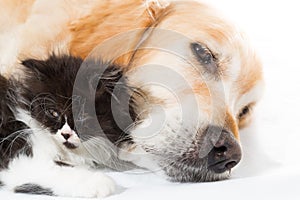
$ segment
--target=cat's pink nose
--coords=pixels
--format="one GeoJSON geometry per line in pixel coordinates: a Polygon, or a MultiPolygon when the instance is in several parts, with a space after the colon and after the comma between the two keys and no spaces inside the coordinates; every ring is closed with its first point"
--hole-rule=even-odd
{"type": "Polygon", "coordinates": [[[69,133],[62,132],[61,135],[65,138],[63,139],[68,140],[71,136],[71,134],[69,133]]]}

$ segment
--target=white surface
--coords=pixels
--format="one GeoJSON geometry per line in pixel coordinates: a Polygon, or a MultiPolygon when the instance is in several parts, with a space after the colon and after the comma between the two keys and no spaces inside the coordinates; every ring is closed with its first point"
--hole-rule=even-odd
{"type": "MultiPolygon", "coordinates": [[[[107,198],[113,200],[124,199],[190,199],[194,198],[201,199],[264,199],[300,199],[300,159],[299,155],[300,149],[300,134],[298,128],[300,117],[300,94],[300,66],[299,62],[300,52],[300,27],[299,22],[300,14],[297,0],[272,0],[209,0],[210,4],[218,8],[246,31],[263,60],[266,82],[266,90],[264,98],[256,110],[256,120],[252,127],[241,132],[244,154],[244,159],[239,168],[234,171],[232,179],[226,181],[210,183],[186,184],[170,183],[152,174],[139,172],[123,173],[113,173],[109,174],[121,185],[127,188],[124,192],[107,198]]],[[[24,200],[45,199],[59,199],[51,197],[20,195],[0,191],[0,200],[20,199],[24,200]]]]}

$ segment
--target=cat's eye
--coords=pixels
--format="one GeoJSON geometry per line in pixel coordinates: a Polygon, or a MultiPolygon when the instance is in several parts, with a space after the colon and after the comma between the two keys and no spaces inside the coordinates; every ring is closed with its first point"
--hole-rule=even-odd
{"type": "Polygon", "coordinates": [[[215,58],[211,51],[208,48],[201,44],[197,43],[192,43],[191,46],[192,51],[196,58],[199,63],[204,66],[207,71],[211,73],[215,73],[217,70],[217,65],[215,61],[215,58]]]}
{"type": "Polygon", "coordinates": [[[59,112],[53,109],[49,109],[49,111],[48,111],[51,116],[55,118],[59,118],[60,116],[59,112]]]}

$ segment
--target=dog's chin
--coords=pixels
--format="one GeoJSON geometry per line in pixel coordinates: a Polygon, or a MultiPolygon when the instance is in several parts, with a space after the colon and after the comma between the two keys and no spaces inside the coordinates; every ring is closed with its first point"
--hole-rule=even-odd
{"type": "Polygon", "coordinates": [[[165,173],[169,178],[170,176],[170,180],[176,182],[208,182],[219,181],[227,179],[230,177],[230,172],[229,170],[222,173],[216,173],[208,169],[206,165],[201,166],[197,167],[189,165],[187,165],[184,163],[172,163],[172,165],[170,165],[163,167],[163,169],[165,173]]]}
{"type": "Polygon", "coordinates": [[[134,145],[124,145],[119,153],[119,159],[123,160],[128,161],[140,167],[145,168],[173,182],[206,182],[219,181],[227,179],[230,177],[231,171],[227,170],[221,173],[217,173],[209,169],[207,161],[207,157],[202,159],[194,160],[194,159],[171,156],[169,154],[159,153],[161,154],[152,153],[134,145]]]}

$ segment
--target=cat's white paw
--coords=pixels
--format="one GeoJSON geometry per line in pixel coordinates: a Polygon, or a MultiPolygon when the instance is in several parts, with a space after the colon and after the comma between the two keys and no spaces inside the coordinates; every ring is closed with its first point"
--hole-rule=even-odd
{"type": "Polygon", "coordinates": [[[109,177],[105,175],[102,174],[102,176],[101,181],[97,180],[95,183],[97,184],[94,187],[96,191],[96,193],[95,197],[104,197],[108,196],[112,194],[116,191],[116,185],[114,181],[109,177]]]}
{"type": "Polygon", "coordinates": [[[71,168],[73,169],[66,170],[62,173],[60,177],[55,179],[55,185],[52,189],[54,194],[58,196],[72,197],[93,198],[97,197],[98,198],[102,198],[108,196],[112,194],[116,191],[116,185],[114,181],[108,176],[98,171],[92,171],[81,169],[71,168]]]}
{"type": "Polygon", "coordinates": [[[81,197],[86,197],[91,198],[95,197],[102,198],[108,196],[112,194],[116,191],[116,185],[114,181],[109,177],[105,174],[96,172],[97,173],[93,173],[91,177],[85,177],[79,184],[77,188],[76,188],[72,196],[81,197]]]}

